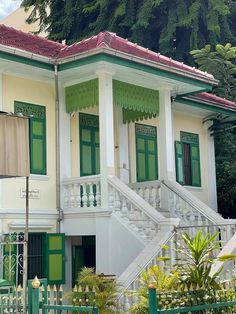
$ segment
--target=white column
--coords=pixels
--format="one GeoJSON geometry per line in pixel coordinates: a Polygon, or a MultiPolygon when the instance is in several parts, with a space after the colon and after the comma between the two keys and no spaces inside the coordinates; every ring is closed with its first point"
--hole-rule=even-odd
{"type": "Polygon", "coordinates": [[[114,158],[115,154],[114,147],[114,126],[113,103],[112,80],[113,73],[103,70],[99,70],[97,73],[99,81],[99,123],[100,145],[100,164],[101,186],[101,207],[104,209],[108,209],[108,183],[107,179],[109,175],[115,175],[115,167],[114,158]]]}
{"type": "Polygon", "coordinates": [[[110,244],[111,246],[110,240],[111,236],[110,235],[110,217],[96,217],[96,272],[99,273],[110,274],[110,263],[111,259],[110,252],[110,244]]]}
{"type": "Polygon", "coordinates": [[[123,112],[121,107],[117,108],[118,114],[118,126],[119,146],[118,148],[119,152],[119,162],[118,160],[119,168],[119,176],[121,180],[122,181],[127,184],[130,182],[130,172],[129,151],[129,130],[128,123],[124,124],[123,121],[123,112]]]}
{"type": "Polygon", "coordinates": [[[171,99],[170,90],[160,90],[160,110],[159,119],[160,123],[159,132],[159,152],[160,168],[159,166],[160,172],[160,179],[163,180],[167,179],[174,180],[174,150],[173,129],[172,116],[171,103],[171,99]]]}
{"type": "Polygon", "coordinates": [[[209,127],[213,124],[210,121],[205,123],[207,143],[207,148],[208,168],[208,192],[209,206],[216,211],[217,211],[217,197],[216,178],[215,159],[215,153],[214,138],[215,137],[210,135],[209,127]]]}

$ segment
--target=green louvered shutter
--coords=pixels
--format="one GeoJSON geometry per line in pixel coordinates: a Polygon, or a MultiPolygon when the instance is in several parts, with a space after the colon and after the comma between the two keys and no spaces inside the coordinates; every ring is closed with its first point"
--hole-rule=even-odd
{"type": "Polygon", "coordinates": [[[31,118],[30,121],[30,172],[34,174],[38,174],[45,175],[46,173],[46,128],[45,119],[31,118]]]}
{"type": "Polygon", "coordinates": [[[47,234],[46,237],[46,275],[49,284],[64,284],[65,282],[65,234],[47,234]]]}
{"type": "Polygon", "coordinates": [[[33,174],[46,175],[47,171],[46,166],[46,107],[44,106],[27,103],[22,102],[18,101],[14,101],[14,107],[15,113],[21,113],[26,116],[30,117],[29,127],[30,151],[30,173],[33,174]]]}
{"type": "Polygon", "coordinates": [[[200,167],[200,161],[199,146],[195,144],[191,144],[190,147],[191,165],[191,172],[192,182],[192,186],[201,186],[201,182],[200,167]]]}
{"type": "MultiPolygon", "coordinates": [[[[16,254],[16,245],[14,244],[5,244],[4,246],[3,255],[4,253],[3,272],[3,279],[4,279],[8,281],[16,282],[16,264],[17,266],[16,259],[17,259],[16,254]]],[[[15,240],[11,237],[13,236],[6,235],[5,237],[5,241],[8,242],[8,241],[11,242],[15,240]]]]}
{"type": "Polygon", "coordinates": [[[176,163],[176,176],[177,182],[181,183],[179,184],[184,184],[184,168],[183,153],[183,149],[182,142],[176,141],[175,140],[175,145],[176,163]]]}

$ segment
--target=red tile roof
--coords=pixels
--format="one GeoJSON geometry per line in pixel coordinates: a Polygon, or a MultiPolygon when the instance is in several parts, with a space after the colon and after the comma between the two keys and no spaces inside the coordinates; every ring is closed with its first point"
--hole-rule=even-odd
{"type": "Polygon", "coordinates": [[[110,32],[102,32],[97,35],[68,46],[34,35],[20,31],[10,27],[0,24],[0,44],[42,56],[55,59],[63,59],[68,57],[72,57],[83,52],[87,52],[100,47],[108,48],[150,61],[163,65],[168,66],[174,69],[192,74],[195,74],[205,79],[213,79],[213,76],[207,73],[186,65],[183,63],[173,60],[158,53],[156,53],[131,42],[110,32]]]}
{"type": "Polygon", "coordinates": [[[201,102],[206,102],[207,104],[211,104],[217,107],[218,107],[233,111],[236,111],[236,103],[233,101],[217,96],[216,95],[204,92],[204,93],[197,94],[190,96],[191,99],[200,101],[201,102]]]}
{"type": "Polygon", "coordinates": [[[65,58],[70,57],[83,52],[86,52],[99,47],[110,48],[116,51],[121,52],[150,61],[177,69],[178,70],[201,76],[202,78],[213,79],[212,75],[194,68],[186,65],[182,62],[175,61],[171,58],[163,56],[159,53],[154,52],[137,44],[135,44],[123,38],[118,36],[114,33],[106,31],[107,32],[102,32],[97,35],[81,41],[70,46],[64,47],[58,55],[57,58],[65,58]]]}
{"type": "MultiPolygon", "coordinates": [[[[0,45],[6,46],[55,60],[62,60],[66,58],[72,57],[81,53],[88,52],[101,47],[128,54],[132,57],[136,57],[141,58],[147,61],[151,61],[157,64],[168,66],[181,72],[186,72],[192,75],[194,74],[203,79],[214,80],[213,76],[207,73],[186,65],[183,63],[173,60],[158,53],[156,53],[122,38],[111,32],[102,32],[97,35],[68,46],[60,43],[48,40],[42,37],[23,32],[7,26],[0,24],[0,45]]],[[[223,107],[226,109],[236,111],[236,104],[232,101],[207,93],[202,93],[190,97],[191,98],[207,102],[219,107],[223,107]]]]}
{"type": "Polygon", "coordinates": [[[2,45],[18,49],[35,54],[46,57],[51,58],[55,58],[61,50],[65,46],[59,43],[52,41],[50,41],[42,37],[23,32],[7,26],[0,24],[0,45],[2,45]]]}

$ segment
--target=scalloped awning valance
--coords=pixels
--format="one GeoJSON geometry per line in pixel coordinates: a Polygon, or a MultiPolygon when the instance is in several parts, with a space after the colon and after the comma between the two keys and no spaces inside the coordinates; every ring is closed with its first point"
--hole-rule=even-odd
{"type": "MultiPolygon", "coordinates": [[[[117,80],[113,80],[113,101],[114,105],[119,106],[123,108],[123,123],[127,122],[150,118],[159,114],[159,91],[135,85],[123,82],[117,80]]],[[[72,86],[66,87],[66,104],[67,112],[70,113],[76,112],[85,108],[96,106],[98,106],[99,101],[98,90],[98,79],[94,79],[89,81],[78,84],[72,86]]]]}

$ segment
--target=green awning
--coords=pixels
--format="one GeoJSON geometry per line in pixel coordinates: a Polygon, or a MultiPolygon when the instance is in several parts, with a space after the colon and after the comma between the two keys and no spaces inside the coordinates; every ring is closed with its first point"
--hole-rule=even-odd
{"type": "Polygon", "coordinates": [[[66,109],[68,113],[73,113],[89,107],[97,106],[99,102],[98,89],[98,79],[95,79],[88,81],[67,87],[66,87],[65,91],[66,103],[66,109]]]}
{"type": "MultiPolygon", "coordinates": [[[[126,122],[135,121],[149,118],[155,116],[159,116],[159,91],[135,85],[123,82],[117,80],[113,80],[113,101],[114,105],[122,107],[124,115],[123,121],[126,122]]],[[[76,112],[88,107],[97,106],[99,102],[98,89],[98,79],[94,79],[89,81],[74,85],[66,88],[66,108],[68,113],[76,112]]]]}

